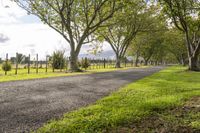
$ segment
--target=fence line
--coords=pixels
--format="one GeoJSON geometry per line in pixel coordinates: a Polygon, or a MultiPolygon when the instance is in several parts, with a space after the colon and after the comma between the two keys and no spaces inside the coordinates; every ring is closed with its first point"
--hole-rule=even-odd
{"type": "MultiPolygon", "coordinates": [[[[52,65],[54,60],[53,58],[50,62],[50,56],[46,56],[46,59],[44,60],[40,60],[39,62],[39,56],[37,53],[34,59],[36,60],[31,60],[31,58],[30,54],[26,57],[24,57],[24,61],[23,62],[19,62],[19,55],[20,54],[16,53],[16,57],[12,57],[10,59],[8,58],[8,54],[6,54],[6,58],[4,61],[7,65],[9,61],[10,63],[11,61],[12,66],[16,66],[14,68],[14,74],[17,75],[21,72],[21,74],[23,69],[23,74],[27,73],[28,74],[33,73],[33,71],[34,69],[36,74],[43,72],[47,73],[51,71],[48,70],[52,69],[52,72],[62,72],[63,70],[67,70],[69,59],[70,58],[66,58],[64,66],[66,67],[62,68],[61,63],[60,61],[60,67],[59,69],[55,69],[52,65]],[[45,70],[43,67],[45,64],[45,70]],[[27,72],[24,71],[27,70],[27,72]],[[12,58],[12,61],[11,59],[12,58]]],[[[87,59],[88,60],[90,65],[89,66],[87,69],[89,70],[98,69],[104,69],[115,68],[115,65],[116,61],[112,59],[105,58],[99,59],[82,58],[81,60],[87,59]]],[[[134,66],[134,62],[133,60],[129,60],[125,59],[121,61],[121,67],[132,67],[134,66]]],[[[7,75],[9,71],[5,71],[5,75],[7,75]]],[[[2,71],[1,69],[0,73],[2,71]]],[[[1,60],[1,62],[0,65],[2,62],[1,60]]]]}

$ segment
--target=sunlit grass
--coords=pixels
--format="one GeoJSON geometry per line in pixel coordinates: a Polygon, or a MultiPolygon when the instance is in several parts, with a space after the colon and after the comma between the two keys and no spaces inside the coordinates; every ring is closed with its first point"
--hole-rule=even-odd
{"type": "MultiPolygon", "coordinates": [[[[135,67],[117,68],[111,67],[111,66],[108,68],[100,68],[88,69],[84,72],[68,73],[64,70],[60,71],[61,70],[55,70],[55,72],[52,72],[52,69],[48,69],[48,71],[46,74],[46,70],[45,68],[41,69],[38,69],[38,73],[36,73],[36,69],[31,68],[30,70],[30,74],[28,74],[28,69],[18,69],[18,73],[19,74],[15,75],[15,69],[10,70],[12,71],[7,72],[7,75],[4,74],[6,73],[1,70],[0,71],[0,82],[11,81],[21,80],[36,79],[45,78],[56,77],[69,76],[76,75],[89,74],[101,72],[106,72],[119,70],[123,70],[132,68],[136,68],[135,67]]],[[[142,66],[138,68],[147,68],[143,66],[142,66]]]]}
{"type": "MultiPolygon", "coordinates": [[[[106,132],[139,120],[144,117],[153,114],[154,111],[161,111],[166,109],[170,107],[174,107],[182,104],[184,100],[196,95],[200,95],[200,73],[192,72],[187,72],[185,68],[181,67],[171,67],[167,69],[148,77],[131,84],[130,84],[109,96],[102,99],[98,101],[94,104],[69,113],[66,113],[62,119],[56,121],[52,121],[41,128],[36,132],[44,133],[48,133],[52,132],[59,133],[71,133],[69,132],[78,133],[85,133],[106,132]]],[[[195,122],[192,126],[198,126],[199,122],[195,122]]]]}

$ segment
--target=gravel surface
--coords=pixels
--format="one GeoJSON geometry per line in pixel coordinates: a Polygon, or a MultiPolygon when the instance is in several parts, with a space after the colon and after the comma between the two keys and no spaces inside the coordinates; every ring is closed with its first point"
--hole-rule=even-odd
{"type": "Polygon", "coordinates": [[[100,73],[88,75],[73,76],[52,78],[32,80],[23,81],[19,81],[0,83],[0,133],[19,133],[30,132],[30,130],[34,130],[42,126],[43,124],[52,119],[56,119],[60,117],[65,113],[87,105],[93,103],[97,100],[103,97],[108,95],[114,91],[127,84],[152,74],[164,68],[162,67],[154,67],[150,68],[141,68],[125,70],[116,71],[114,72],[100,73]]]}

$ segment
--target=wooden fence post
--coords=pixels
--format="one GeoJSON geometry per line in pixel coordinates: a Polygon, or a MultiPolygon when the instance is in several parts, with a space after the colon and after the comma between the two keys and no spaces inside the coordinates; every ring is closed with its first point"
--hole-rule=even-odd
{"type": "Polygon", "coordinates": [[[60,64],[60,72],[62,72],[62,64],[65,63],[61,61],[60,64]]]}
{"type": "Polygon", "coordinates": [[[95,61],[93,57],[93,69],[95,69],[95,61]]]}
{"type": "Polygon", "coordinates": [[[36,54],[36,73],[38,73],[38,54],[36,54]]]}
{"type": "MultiPolygon", "coordinates": [[[[8,61],[8,52],[6,55],[6,63],[5,61],[7,67],[8,61]]],[[[7,75],[7,69],[5,72],[5,75],[7,75]]]]}
{"type": "Polygon", "coordinates": [[[16,64],[15,75],[19,74],[18,73],[18,53],[16,53],[16,64]]]}
{"type": "Polygon", "coordinates": [[[45,71],[47,74],[48,70],[48,56],[46,56],[46,71],[45,71]]]}
{"type": "Polygon", "coordinates": [[[134,61],[133,59],[131,62],[131,67],[133,67],[134,61]]]}
{"type": "Polygon", "coordinates": [[[104,57],[103,60],[103,67],[106,68],[106,61],[104,57]]]}
{"type": "Polygon", "coordinates": [[[30,74],[30,55],[29,53],[28,60],[28,74],[30,74]]]}
{"type": "Polygon", "coordinates": [[[52,55],[52,71],[54,72],[55,71],[54,66],[54,57],[52,55]]]}

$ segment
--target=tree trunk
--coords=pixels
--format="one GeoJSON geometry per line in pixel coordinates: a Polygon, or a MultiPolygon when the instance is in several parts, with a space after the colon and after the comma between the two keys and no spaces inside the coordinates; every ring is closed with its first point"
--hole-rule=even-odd
{"type": "Polygon", "coordinates": [[[145,60],[145,61],[144,65],[147,66],[148,64],[148,60],[145,60]]]}
{"type": "Polygon", "coordinates": [[[183,55],[181,55],[181,64],[184,66],[186,66],[186,61],[183,55]]]}
{"type": "Polygon", "coordinates": [[[198,66],[198,57],[189,57],[189,70],[194,71],[200,71],[200,68],[198,66]]]}
{"type": "Polygon", "coordinates": [[[117,57],[116,60],[115,68],[121,68],[121,61],[119,57],[117,57]]]}
{"type": "MultiPolygon", "coordinates": [[[[192,71],[200,71],[200,68],[198,66],[198,57],[200,50],[200,44],[197,44],[195,50],[192,50],[191,47],[193,46],[191,42],[190,41],[189,34],[187,31],[185,35],[186,35],[186,41],[188,53],[189,65],[189,70],[192,71]]],[[[195,39],[194,41],[196,41],[195,39]]]]}
{"type": "Polygon", "coordinates": [[[68,63],[69,67],[69,71],[72,72],[78,72],[82,71],[79,69],[78,62],[78,55],[73,51],[71,51],[70,54],[69,65],[68,63]]]}
{"type": "Polygon", "coordinates": [[[139,58],[138,54],[136,54],[135,67],[138,67],[139,58]]]}

